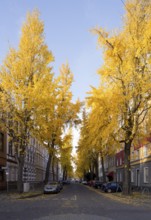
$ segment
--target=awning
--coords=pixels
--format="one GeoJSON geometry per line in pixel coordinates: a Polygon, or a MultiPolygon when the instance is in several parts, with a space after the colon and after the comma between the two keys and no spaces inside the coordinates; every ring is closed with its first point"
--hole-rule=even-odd
{"type": "Polygon", "coordinates": [[[108,173],[107,176],[108,177],[114,177],[114,171],[112,171],[108,173]]]}

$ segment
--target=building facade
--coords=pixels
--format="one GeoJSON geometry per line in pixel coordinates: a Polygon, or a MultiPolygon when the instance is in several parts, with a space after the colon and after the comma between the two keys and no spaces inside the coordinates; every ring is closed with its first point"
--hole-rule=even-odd
{"type": "Polygon", "coordinates": [[[115,157],[116,159],[116,179],[115,177],[116,182],[118,182],[122,184],[123,180],[123,176],[124,162],[124,150],[120,150],[118,153],[117,152],[115,157]]]}
{"type": "Polygon", "coordinates": [[[6,164],[7,164],[6,160],[6,156],[7,140],[7,136],[5,132],[2,132],[0,129],[0,190],[2,190],[6,189],[7,185],[6,183],[7,175],[6,164]]]}
{"type": "Polygon", "coordinates": [[[141,143],[141,145],[136,146],[132,146],[131,151],[131,182],[133,187],[150,188],[151,188],[151,144],[150,140],[147,140],[147,139],[141,143]]]}
{"type": "MultiPolygon", "coordinates": [[[[37,140],[31,136],[28,146],[26,150],[25,157],[23,173],[23,182],[29,184],[30,187],[39,185],[38,186],[44,182],[46,169],[48,158],[48,152],[46,148],[37,140]]],[[[7,190],[17,189],[18,171],[18,166],[15,147],[13,143],[7,134],[0,132],[0,190],[4,189],[7,190]]],[[[58,159],[56,159],[54,165],[51,164],[50,171],[50,181],[54,177],[56,181],[57,180],[58,180],[62,174],[61,171],[61,167],[59,163],[58,159]]]]}
{"type": "MultiPolygon", "coordinates": [[[[151,188],[151,138],[146,138],[140,141],[140,143],[136,145],[132,145],[131,148],[130,162],[131,166],[131,184],[133,188],[151,188]]],[[[123,183],[124,179],[123,180],[124,174],[124,150],[121,149],[120,151],[115,154],[115,158],[114,156],[108,156],[104,158],[104,162],[105,172],[107,179],[105,180],[110,181],[115,181],[120,183],[121,184],[123,183]],[[109,178],[109,176],[111,177],[112,176],[114,178],[109,178]]],[[[99,179],[102,180],[102,168],[100,160],[99,161],[99,179]]]]}

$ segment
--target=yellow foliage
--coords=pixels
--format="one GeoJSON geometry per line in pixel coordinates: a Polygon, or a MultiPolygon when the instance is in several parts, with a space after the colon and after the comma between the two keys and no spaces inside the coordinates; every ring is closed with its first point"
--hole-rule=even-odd
{"type": "Polygon", "coordinates": [[[13,49],[11,48],[0,70],[0,78],[2,91],[1,92],[1,98],[2,110],[5,115],[6,123],[2,125],[7,129],[8,133],[19,141],[24,139],[25,143],[29,137],[29,130],[31,134],[35,126],[35,122],[37,118],[37,114],[44,105],[45,107],[50,98],[51,90],[54,91],[53,79],[53,75],[51,72],[50,62],[54,60],[52,53],[48,50],[47,46],[44,41],[44,33],[43,35],[44,27],[43,22],[39,20],[39,15],[38,11],[33,11],[32,13],[28,13],[27,18],[22,28],[21,36],[19,44],[18,50],[13,49]],[[10,122],[12,125],[10,128],[10,122]]]}
{"type": "Polygon", "coordinates": [[[110,100],[110,105],[108,114],[112,117],[112,122],[115,127],[114,129],[120,132],[122,140],[133,140],[140,125],[147,112],[150,107],[150,83],[151,79],[150,70],[150,50],[151,45],[148,43],[151,36],[151,30],[149,26],[151,22],[151,4],[149,1],[145,3],[141,0],[126,1],[127,14],[124,21],[125,25],[121,31],[118,34],[111,36],[105,32],[102,28],[95,30],[98,36],[98,42],[104,49],[104,64],[98,71],[103,82],[97,90],[92,89],[92,99],[90,99],[89,104],[94,107],[94,104],[100,108],[104,108],[104,103],[100,101],[103,90],[106,94],[106,98],[110,100]]]}
{"type": "MultiPolygon", "coordinates": [[[[151,45],[150,41],[151,37],[151,1],[135,0],[127,0],[125,4],[126,12],[123,28],[118,32],[112,34],[101,28],[96,28],[92,31],[98,36],[98,43],[101,48],[103,48],[104,54],[104,62],[98,71],[100,78],[100,86],[97,88],[92,88],[87,99],[87,103],[90,110],[86,121],[81,131],[79,146],[79,156],[88,155],[90,149],[100,150],[102,154],[114,152],[114,149],[120,147],[120,142],[127,144],[132,142],[136,136],[140,133],[139,130],[141,130],[141,135],[146,132],[144,125],[146,117],[151,106],[151,53],[150,55],[151,45]]],[[[82,166],[87,159],[80,158],[78,163],[82,166]]]]}

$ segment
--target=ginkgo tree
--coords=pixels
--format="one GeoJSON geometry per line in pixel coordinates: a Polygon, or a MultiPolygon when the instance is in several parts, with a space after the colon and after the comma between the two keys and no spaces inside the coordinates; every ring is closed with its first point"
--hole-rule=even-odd
{"type": "Polygon", "coordinates": [[[80,139],[78,145],[78,150],[77,169],[80,174],[90,171],[90,173],[95,173],[96,178],[98,178],[98,168],[99,156],[101,161],[102,169],[102,181],[106,183],[106,177],[104,167],[104,159],[106,156],[113,155],[117,149],[118,144],[113,137],[115,124],[111,123],[111,113],[110,103],[111,99],[109,98],[107,93],[103,92],[103,89],[100,94],[100,90],[93,88],[91,95],[87,100],[87,107],[89,107],[87,110],[87,115],[85,111],[84,111],[82,119],[82,124],[80,134],[80,139]]]}
{"type": "Polygon", "coordinates": [[[58,77],[54,80],[54,85],[53,90],[51,87],[50,89],[48,97],[48,101],[46,105],[41,109],[38,109],[41,111],[37,114],[36,123],[37,127],[36,131],[41,139],[45,144],[49,154],[49,156],[47,164],[45,178],[45,182],[49,182],[48,181],[50,177],[50,170],[52,162],[52,160],[54,157],[56,153],[60,148],[62,144],[62,136],[64,133],[66,126],[71,125],[75,125],[78,121],[78,113],[80,109],[81,105],[80,101],[75,102],[75,104],[72,100],[72,97],[71,86],[73,82],[73,74],[72,74],[68,64],[64,65],[64,63],[60,69],[60,73],[58,77]]]}
{"type": "Polygon", "coordinates": [[[88,158],[88,154],[86,141],[88,137],[87,120],[87,114],[85,108],[82,113],[82,117],[80,131],[80,137],[78,143],[77,149],[76,166],[76,172],[78,176],[78,177],[83,178],[88,171],[89,171],[90,167],[89,165],[90,165],[88,158]]]}
{"type": "MultiPolygon", "coordinates": [[[[112,114],[112,122],[117,121],[115,130],[120,135],[119,142],[124,143],[124,173],[123,190],[124,194],[130,194],[131,190],[130,169],[131,171],[130,162],[130,149],[141,125],[145,119],[149,109],[151,108],[151,89],[150,85],[151,81],[151,54],[150,56],[151,46],[150,42],[151,36],[151,31],[150,27],[151,23],[151,1],[135,0],[127,0],[125,3],[126,13],[122,30],[114,34],[108,33],[101,28],[97,28],[94,30],[98,37],[98,43],[104,50],[104,64],[99,70],[102,83],[101,88],[102,88],[111,94],[113,99],[110,104],[114,106],[112,114]]],[[[98,93],[103,91],[98,88],[98,93]]]]}
{"type": "Polygon", "coordinates": [[[76,162],[76,168],[77,166],[76,172],[79,176],[81,178],[85,178],[87,173],[89,173],[89,177],[92,181],[93,178],[95,173],[95,177],[98,178],[98,153],[99,153],[96,148],[97,147],[93,145],[92,140],[93,139],[92,136],[94,137],[92,133],[91,132],[89,122],[89,113],[84,109],[82,113],[81,127],[80,130],[80,137],[78,143],[77,155],[76,162]]]}
{"type": "Polygon", "coordinates": [[[61,144],[59,151],[60,155],[60,162],[63,172],[62,180],[67,180],[68,178],[73,176],[73,166],[72,161],[73,163],[72,148],[73,148],[72,143],[72,136],[71,132],[72,132],[70,128],[69,131],[63,138],[62,142],[62,146],[61,144]]]}
{"type": "Polygon", "coordinates": [[[114,107],[113,105],[111,106],[110,104],[112,100],[113,102],[113,98],[110,94],[109,96],[109,90],[108,92],[103,90],[100,92],[101,88],[100,87],[97,91],[94,87],[91,94],[87,101],[90,110],[89,111],[89,121],[88,119],[90,133],[89,138],[89,146],[94,146],[92,147],[96,150],[94,151],[99,153],[101,163],[102,171],[102,181],[106,183],[106,178],[104,166],[104,159],[108,156],[114,155],[120,145],[119,144],[115,139],[114,137],[116,129],[114,128],[118,127],[116,125],[117,121],[115,119],[113,122],[112,112],[114,111],[114,107]]]}
{"type": "Polygon", "coordinates": [[[20,40],[19,44],[18,49],[11,48],[9,52],[0,69],[1,95],[1,124],[3,128],[7,131],[9,136],[14,143],[16,150],[16,156],[18,164],[18,188],[19,192],[23,192],[23,173],[24,161],[26,150],[29,140],[31,134],[35,126],[34,120],[35,110],[42,105],[45,105],[44,99],[45,95],[47,98],[47,89],[52,86],[53,76],[50,64],[54,59],[52,54],[45,43],[44,32],[44,26],[43,22],[39,19],[39,12],[36,10],[31,13],[28,13],[26,20],[22,27],[20,40]]]}

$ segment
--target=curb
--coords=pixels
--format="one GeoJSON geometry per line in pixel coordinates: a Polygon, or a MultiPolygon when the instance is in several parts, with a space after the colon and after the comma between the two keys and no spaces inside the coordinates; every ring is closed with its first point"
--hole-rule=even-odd
{"type": "Polygon", "coordinates": [[[92,188],[88,186],[85,186],[90,190],[96,192],[96,193],[101,195],[107,198],[111,199],[115,201],[122,202],[124,204],[130,204],[136,206],[144,206],[148,208],[151,208],[151,197],[147,198],[144,198],[140,196],[139,198],[137,198],[132,195],[133,196],[128,196],[126,197],[121,194],[118,193],[118,196],[115,192],[114,194],[110,193],[106,193],[99,191],[96,189],[92,188]]]}

